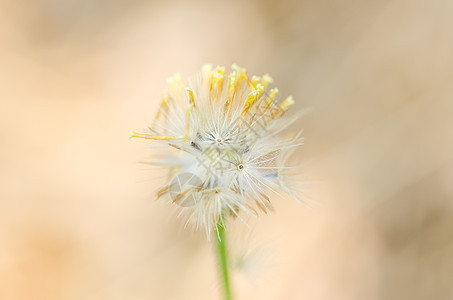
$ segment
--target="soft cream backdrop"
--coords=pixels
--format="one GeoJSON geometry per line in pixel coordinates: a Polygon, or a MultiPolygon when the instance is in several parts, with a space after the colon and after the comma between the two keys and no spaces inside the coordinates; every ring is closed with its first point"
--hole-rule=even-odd
{"type": "Polygon", "coordinates": [[[166,78],[176,72],[191,76],[206,62],[228,65],[236,62],[255,74],[270,73],[283,95],[292,94],[297,102],[295,109],[312,108],[314,112],[300,120],[293,129],[305,128],[306,145],[294,157],[304,163],[302,170],[309,178],[318,179],[310,196],[323,204],[308,208],[288,199],[274,199],[275,213],[250,222],[251,230],[238,223],[231,229],[236,257],[251,251],[246,267],[233,275],[236,299],[387,299],[452,299],[453,291],[453,1],[353,1],[174,1],[2,0],[0,6],[0,299],[218,299],[218,287],[212,250],[202,234],[183,230],[170,207],[154,202],[154,191],[164,179],[161,173],[137,163],[150,155],[145,140],[128,140],[128,131],[146,127],[155,113],[166,78]]]}

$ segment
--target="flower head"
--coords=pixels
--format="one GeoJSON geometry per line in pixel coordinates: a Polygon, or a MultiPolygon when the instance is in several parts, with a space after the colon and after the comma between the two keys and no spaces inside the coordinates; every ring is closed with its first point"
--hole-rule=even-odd
{"type": "Polygon", "coordinates": [[[218,221],[229,215],[240,218],[241,213],[256,215],[259,210],[267,213],[270,208],[270,194],[278,194],[282,191],[297,199],[293,190],[288,187],[286,178],[290,167],[285,166],[286,159],[295,147],[301,144],[300,134],[285,140],[280,133],[295,120],[284,117],[285,113],[294,102],[292,96],[277,102],[278,88],[267,89],[272,80],[269,75],[249,77],[244,69],[236,65],[232,65],[232,72],[226,76],[225,68],[219,66],[214,69],[209,65],[204,65],[201,76],[185,81],[177,74],[167,80],[169,88],[163,95],[161,104],[148,133],[142,134],[133,132],[131,136],[153,140],[155,145],[160,145],[166,156],[155,162],[168,168],[171,181],[158,191],[158,198],[168,194],[174,203],[178,204],[191,221],[198,227],[204,227],[208,235],[218,221]]]}

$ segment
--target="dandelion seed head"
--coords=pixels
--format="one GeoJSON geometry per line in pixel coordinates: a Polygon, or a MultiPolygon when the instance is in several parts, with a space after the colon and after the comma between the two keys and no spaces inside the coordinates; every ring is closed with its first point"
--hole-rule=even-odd
{"type": "Polygon", "coordinates": [[[158,197],[170,196],[171,200],[180,207],[181,211],[196,228],[203,228],[209,237],[217,222],[227,216],[242,219],[241,215],[257,215],[259,210],[267,214],[270,208],[270,196],[286,194],[297,199],[296,195],[288,185],[286,165],[287,158],[294,148],[301,143],[300,135],[289,139],[281,137],[280,132],[292,123],[286,117],[286,111],[295,103],[292,97],[279,101],[277,88],[267,89],[273,81],[269,75],[249,77],[245,69],[233,64],[231,73],[226,74],[223,66],[204,65],[200,76],[185,81],[179,73],[167,79],[168,89],[163,94],[161,103],[148,133],[132,133],[131,137],[149,138],[159,151],[165,151],[166,157],[155,162],[168,168],[171,181],[158,191],[158,197]]]}

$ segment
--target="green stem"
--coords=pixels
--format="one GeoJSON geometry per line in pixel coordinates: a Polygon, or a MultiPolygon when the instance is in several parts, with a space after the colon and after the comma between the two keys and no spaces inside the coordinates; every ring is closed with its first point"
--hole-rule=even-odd
{"type": "Polygon", "coordinates": [[[217,223],[217,230],[218,238],[216,238],[217,242],[217,246],[220,271],[223,284],[225,300],[230,300],[232,299],[230,283],[228,271],[227,254],[227,249],[224,223],[221,217],[217,223]]]}

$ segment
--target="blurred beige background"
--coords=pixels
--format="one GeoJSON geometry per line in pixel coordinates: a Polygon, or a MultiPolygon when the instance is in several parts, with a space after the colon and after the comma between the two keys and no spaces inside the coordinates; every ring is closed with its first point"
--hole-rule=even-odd
{"type": "Polygon", "coordinates": [[[300,120],[293,129],[305,128],[306,144],[294,158],[305,163],[301,169],[306,177],[319,180],[313,187],[310,196],[323,204],[308,208],[288,199],[274,199],[275,213],[250,221],[251,230],[238,223],[231,231],[235,257],[248,256],[233,275],[236,299],[358,299],[453,299],[453,1],[386,1],[205,1],[195,2],[127,0],[2,0],[0,10],[0,299],[219,299],[216,266],[211,247],[204,234],[184,230],[170,207],[154,201],[154,190],[163,182],[162,174],[138,163],[150,156],[146,140],[128,140],[128,132],[146,127],[152,121],[166,78],[176,72],[192,76],[206,62],[228,66],[235,62],[247,68],[251,74],[270,73],[283,95],[293,95],[297,102],[296,109],[313,108],[313,113],[300,120]]]}

